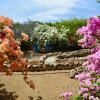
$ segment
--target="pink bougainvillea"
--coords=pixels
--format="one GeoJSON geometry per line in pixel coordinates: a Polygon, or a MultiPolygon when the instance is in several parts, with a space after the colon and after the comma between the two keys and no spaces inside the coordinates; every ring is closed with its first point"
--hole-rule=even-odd
{"type": "Polygon", "coordinates": [[[60,95],[66,99],[64,100],[69,100],[72,95],[72,92],[65,92],[60,95]]]}
{"type": "Polygon", "coordinates": [[[80,41],[79,39],[79,44],[84,48],[91,48],[91,56],[90,54],[87,58],[87,61],[83,63],[83,67],[85,67],[85,71],[75,76],[75,78],[79,80],[80,84],[79,91],[79,96],[74,100],[100,100],[100,18],[98,17],[94,17],[90,18],[87,22],[87,25],[82,27],[83,28],[78,29],[77,34],[78,35],[82,35],[83,37],[80,41]]]}
{"type": "Polygon", "coordinates": [[[80,82],[80,87],[79,91],[80,95],[83,99],[90,100],[99,100],[100,98],[100,80],[99,82],[100,78],[100,38],[99,40],[100,36],[100,18],[98,17],[92,17],[94,18],[90,18],[87,22],[87,26],[80,28],[77,32],[81,35],[83,35],[83,39],[79,40],[80,45],[85,48],[91,48],[91,56],[90,54],[87,58],[87,61],[83,64],[85,68],[85,72],[82,73],[76,76],[76,77],[80,82]],[[85,88],[85,92],[84,90],[85,88]]]}

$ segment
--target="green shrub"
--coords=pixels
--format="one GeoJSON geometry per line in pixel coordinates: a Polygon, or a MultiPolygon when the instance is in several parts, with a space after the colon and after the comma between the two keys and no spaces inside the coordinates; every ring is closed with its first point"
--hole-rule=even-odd
{"type": "Polygon", "coordinates": [[[34,29],[32,37],[31,37],[34,44],[38,44],[40,46],[45,47],[45,45],[50,44],[48,45],[53,45],[54,47],[54,44],[56,48],[60,48],[64,46],[65,44],[67,48],[67,44],[69,44],[67,42],[68,38],[67,37],[68,29],[66,29],[63,27],[59,30],[55,27],[54,26],[50,26],[46,24],[38,24],[36,28],[34,29]]]}
{"type": "MultiPolygon", "coordinates": [[[[37,43],[41,45],[41,44],[45,45],[46,44],[53,44],[57,46],[54,46],[58,49],[63,49],[61,50],[65,49],[70,50],[80,49],[80,47],[78,45],[77,39],[78,41],[81,37],[76,36],[76,30],[81,27],[86,25],[86,20],[84,19],[78,19],[74,18],[76,19],[64,20],[59,22],[51,23],[44,23],[32,21],[29,21],[25,23],[15,23],[13,29],[14,29],[16,34],[16,38],[18,38],[20,34],[18,33],[23,32],[28,33],[28,34],[33,41],[35,45],[37,43]],[[42,41],[41,43],[39,42],[42,41]]],[[[22,44],[25,45],[27,44],[31,46],[33,44],[29,42],[27,43],[28,42],[22,44]]],[[[25,47],[27,46],[22,46],[25,47]]]]}
{"type": "Polygon", "coordinates": [[[32,50],[32,41],[30,40],[26,41],[22,41],[20,46],[22,51],[32,50]]]}
{"type": "MultiPolygon", "coordinates": [[[[76,35],[76,30],[81,27],[86,25],[86,19],[75,19],[77,18],[74,19],[61,21],[61,22],[50,23],[46,23],[47,25],[56,27],[58,30],[61,30],[63,26],[65,29],[69,29],[69,32],[67,33],[68,45],[68,49],[72,49],[73,50],[82,48],[78,46],[78,41],[76,40],[80,40],[78,39],[82,38],[76,35]]],[[[60,31],[60,33],[61,33],[61,32],[60,31]]]]}

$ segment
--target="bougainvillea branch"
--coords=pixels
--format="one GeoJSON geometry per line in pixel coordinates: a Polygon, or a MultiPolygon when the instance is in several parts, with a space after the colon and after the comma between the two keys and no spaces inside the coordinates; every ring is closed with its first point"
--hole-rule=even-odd
{"type": "MultiPolygon", "coordinates": [[[[90,54],[87,58],[87,61],[83,63],[83,67],[85,67],[85,71],[75,76],[75,78],[79,80],[80,84],[79,91],[79,96],[73,100],[100,100],[100,18],[98,17],[94,17],[90,18],[87,22],[87,26],[83,26],[82,28],[78,29],[77,34],[82,35],[83,37],[80,41],[79,39],[79,44],[84,48],[91,48],[91,56],[90,54]]],[[[69,97],[71,96],[67,96],[67,94],[64,94],[65,100],[69,100],[69,97]]]]}
{"type": "Polygon", "coordinates": [[[98,17],[92,17],[94,18],[90,18],[87,22],[87,26],[80,28],[78,31],[79,34],[83,35],[83,39],[82,39],[78,42],[80,43],[82,47],[87,48],[91,48],[91,56],[90,54],[87,58],[87,61],[83,63],[83,64],[85,68],[85,72],[82,73],[76,76],[76,77],[80,82],[79,96],[83,98],[83,99],[90,100],[99,100],[100,98],[100,18],[98,17]]]}
{"type": "MultiPolygon", "coordinates": [[[[28,61],[27,60],[23,58],[23,53],[20,48],[19,44],[21,43],[17,41],[16,41],[14,37],[15,35],[14,31],[11,29],[13,25],[13,21],[10,19],[6,17],[2,16],[0,16],[0,71],[5,71],[6,73],[6,75],[12,75],[12,72],[15,71],[22,71],[23,76],[24,74],[24,79],[26,83],[30,85],[31,88],[34,88],[35,87],[32,81],[29,80],[27,76],[28,65],[28,61]]],[[[21,33],[22,37],[23,37],[21,41],[27,41],[29,39],[28,35],[24,34],[26,33],[21,33]]]]}

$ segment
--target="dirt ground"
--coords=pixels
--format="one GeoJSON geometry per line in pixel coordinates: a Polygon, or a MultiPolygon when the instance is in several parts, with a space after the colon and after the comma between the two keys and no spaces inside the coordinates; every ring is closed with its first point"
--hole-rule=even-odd
{"type": "Polygon", "coordinates": [[[5,73],[1,73],[0,78],[0,100],[64,100],[64,99],[60,97],[61,93],[63,93],[65,91],[72,91],[74,94],[75,95],[77,94],[78,82],[76,80],[72,79],[69,78],[67,71],[48,71],[44,72],[29,72],[29,75],[28,75],[30,79],[34,81],[36,87],[35,90],[33,90],[24,82],[23,77],[21,74],[22,73],[14,73],[14,75],[10,77],[11,76],[7,76],[3,74],[5,73]]]}

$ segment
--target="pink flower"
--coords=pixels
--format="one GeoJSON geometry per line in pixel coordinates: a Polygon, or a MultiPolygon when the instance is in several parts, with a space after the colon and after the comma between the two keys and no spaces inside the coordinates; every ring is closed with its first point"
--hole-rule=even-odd
{"type": "Polygon", "coordinates": [[[83,96],[86,100],[88,96],[88,93],[84,93],[83,96]]]}
{"type": "Polygon", "coordinates": [[[65,92],[60,95],[62,96],[66,99],[64,100],[70,100],[68,99],[72,96],[72,92],[65,92]]]}
{"type": "Polygon", "coordinates": [[[83,64],[85,68],[85,71],[75,76],[75,78],[79,80],[80,82],[80,87],[79,92],[81,96],[83,96],[84,99],[89,100],[99,100],[99,97],[95,97],[99,95],[97,94],[100,94],[100,86],[98,86],[97,82],[100,82],[100,77],[99,79],[100,75],[100,18],[98,17],[93,17],[89,19],[86,26],[81,27],[83,28],[78,29],[77,33],[83,36],[84,37],[80,40],[79,41],[80,45],[84,48],[92,48],[91,52],[92,54],[87,57],[87,61],[83,64]],[[90,95],[88,98],[88,94],[90,95]]]}
{"type": "Polygon", "coordinates": [[[89,91],[88,88],[81,87],[79,91],[80,94],[85,93],[87,93],[89,91]]]}
{"type": "Polygon", "coordinates": [[[96,90],[99,91],[100,91],[100,86],[96,86],[96,90]]]}
{"type": "Polygon", "coordinates": [[[97,96],[96,99],[94,96],[90,96],[89,99],[90,100],[100,100],[97,96]]]}
{"type": "Polygon", "coordinates": [[[79,42],[80,44],[83,48],[87,47],[85,48],[93,46],[98,43],[98,39],[94,36],[98,36],[96,37],[100,36],[100,18],[96,17],[94,17],[90,19],[89,18],[87,26],[83,26],[83,27],[78,29],[77,34],[83,35],[83,40],[82,38],[79,42]]]}
{"type": "Polygon", "coordinates": [[[79,80],[81,82],[84,80],[88,79],[86,78],[91,78],[91,74],[90,73],[86,73],[84,72],[82,73],[81,73],[75,76],[75,78],[79,80]]]}
{"type": "Polygon", "coordinates": [[[92,85],[92,83],[90,79],[86,79],[85,81],[84,79],[84,83],[88,86],[92,85]]]}

